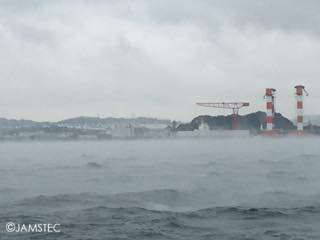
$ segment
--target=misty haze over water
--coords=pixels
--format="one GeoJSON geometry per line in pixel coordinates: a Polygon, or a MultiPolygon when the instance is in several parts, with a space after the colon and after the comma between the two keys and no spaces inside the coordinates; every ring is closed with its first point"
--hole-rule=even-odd
{"type": "Polygon", "coordinates": [[[5,142],[0,145],[0,205],[1,227],[10,221],[17,223],[57,222],[61,224],[61,232],[52,234],[42,233],[7,233],[3,227],[0,230],[0,239],[320,239],[320,158],[319,139],[315,138],[295,139],[291,138],[275,139],[265,139],[258,137],[243,139],[179,139],[95,142],[5,142]]]}

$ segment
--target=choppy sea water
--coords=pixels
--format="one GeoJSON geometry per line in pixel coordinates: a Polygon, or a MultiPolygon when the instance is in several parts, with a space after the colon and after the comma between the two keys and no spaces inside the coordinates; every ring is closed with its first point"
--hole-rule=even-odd
{"type": "Polygon", "coordinates": [[[258,239],[300,239],[320,239],[320,139],[264,139],[256,137],[247,139],[222,139],[123,141],[89,142],[10,142],[0,144],[0,239],[159,239],[258,239]],[[61,224],[61,233],[7,233],[6,228],[7,221],[19,224],[56,223],[61,224]]]}

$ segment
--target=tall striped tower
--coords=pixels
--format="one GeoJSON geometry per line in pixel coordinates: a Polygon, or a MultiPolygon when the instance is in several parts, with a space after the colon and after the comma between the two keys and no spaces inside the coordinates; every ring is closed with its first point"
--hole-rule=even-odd
{"type": "Polygon", "coordinates": [[[272,88],[268,88],[267,87],[265,96],[266,100],[266,106],[267,110],[266,123],[267,127],[266,128],[267,131],[272,131],[273,129],[273,120],[275,111],[274,102],[275,94],[276,90],[272,88]]]}
{"type": "Polygon", "coordinates": [[[296,94],[296,99],[297,105],[296,103],[297,109],[297,129],[299,133],[302,133],[303,131],[304,126],[303,107],[303,97],[305,91],[306,95],[308,95],[308,93],[306,91],[304,86],[302,85],[297,85],[296,87],[295,85],[296,91],[295,96],[296,94]]]}

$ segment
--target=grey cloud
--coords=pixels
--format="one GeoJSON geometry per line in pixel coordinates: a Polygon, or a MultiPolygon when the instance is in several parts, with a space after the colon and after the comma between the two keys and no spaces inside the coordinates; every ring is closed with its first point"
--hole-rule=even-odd
{"type": "Polygon", "coordinates": [[[259,25],[268,28],[274,28],[285,31],[297,31],[313,33],[319,33],[320,27],[318,10],[320,9],[320,2],[315,0],[304,1],[300,0],[281,0],[283,1],[271,0],[266,1],[260,0],[255,1],[253,0],[248,0],[240,1],[233,0],[229,1],[219,1],[221,9],[230,9],[234,15],[235,19],[238,23],[259,25]]]}
{"type": "Polygon", "coordinates": [[[318,13],[320,6],[320,2],[316,0],[302,1],[304,0],[270,0],[266,1],[262,0],[230,0],[226,1],[218,0],[206,0],[198,1],[188,0],[166,1],[158,1],[147,1],[148,8],[151,17],[163,23],[173,23],[190,22],[194,23],[205,24],[213,30],[220,27],[220,24],[227,20],[236,26],[241,27],[249,25],[253,25],[270,29],[276,29],[290,32],[299,31],[307,33],[319,33],[320,29],[320,17],[318,13]]]}
{"type": "MultiPolygon", "coordinates": [[[[196,101],[207,100],[213,101],[246,100],[252,102],[252,107],[247,111],[260,110],[265,106],[262,97],[264,87],[273,86],[280,89],[283,98],[291,101],[292,87],[298,80],[319,92],[317,59],[320,55],[320,47],[316,36],[318,29],[317,1],[276,1],[233,0],[225,1],[157,0],[123,1],[0,1],[0,44],[1,58],[0,81],[2,85],[0,96],[3,111],[13,116],[48,120],[75,115],[124,115],[133,113],[188,120],[196,114],[209,112],[193,106],[196,101]]],[[[284,104],[279,101],[279,109],[285,109],[284,104]]],[[[287,109],[285,114],[292,114],[287,109]]]]}

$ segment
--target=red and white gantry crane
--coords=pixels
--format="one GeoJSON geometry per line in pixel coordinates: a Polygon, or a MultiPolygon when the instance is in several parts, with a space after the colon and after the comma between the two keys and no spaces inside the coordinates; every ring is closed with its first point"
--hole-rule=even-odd
{"type": "Polygon", "coordinates": [[[240,128],[239,115],[239,109],[243,108],[244,107],[248,107],[250,104],[247,102],[214,102],[210,103],[206,102],[208,103],[196,103],[197,105],[205,107],[219,108],[228,109],[232,109],[233,112],[232,117],[232,129],[235,130],[239,129],[240,128]]]}

